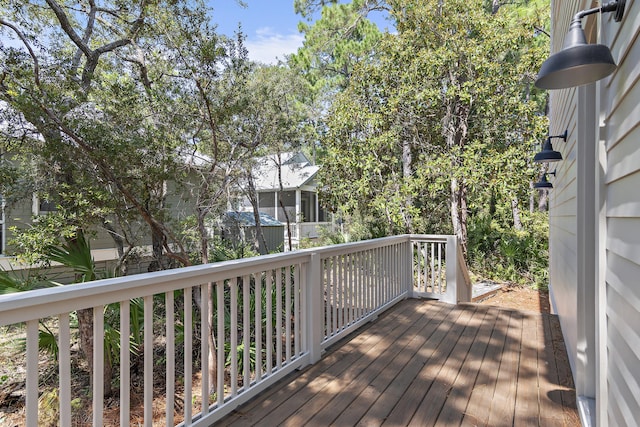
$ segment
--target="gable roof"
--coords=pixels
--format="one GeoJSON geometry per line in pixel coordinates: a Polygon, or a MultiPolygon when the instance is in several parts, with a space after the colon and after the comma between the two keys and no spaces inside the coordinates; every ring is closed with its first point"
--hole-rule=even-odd
{"type": "MultiPolygon", "coordinates": [[[[280,159],[282,163],[281,174],[283,188],[286,190],[297,189],[312,182],[319,170],[319,166],[312,165],[308,158],[302,153],[293,152],[281,153],[280,159]]],[[[262,157],[257,159],[254,171],[254,175],[256,190],[278,190],[280,186],[278,172],[278,161],[276,155],[262,157]]]]}

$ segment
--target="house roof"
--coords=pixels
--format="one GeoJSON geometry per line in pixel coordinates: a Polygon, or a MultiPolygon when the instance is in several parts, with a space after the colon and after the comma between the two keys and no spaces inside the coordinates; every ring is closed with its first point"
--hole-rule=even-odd
{"type": "MultiPolygon", "coordinates": [[[[318,166],[314,165],[301,153],[288,152],[281,154],[281,160],[282,166],[281,171],[282,185],[284,189],[296,189],[311,182],[319,170],[318,166]]],[[[277,157],[273,155],[258,158],[254,172],[255,185],[257,190],[275,190],[280,188],[277,157]]]]}
{"type": "MultiPolygon", "coordinates": [[[[243,226],[255,226],[255,221],[253,212],[229,211],[225,213],[225,220],[233,221],[243,226]]],[[[259,212],[261,226],[283,226],[284,224],[271,216],[263,212],[259,212]]]]}

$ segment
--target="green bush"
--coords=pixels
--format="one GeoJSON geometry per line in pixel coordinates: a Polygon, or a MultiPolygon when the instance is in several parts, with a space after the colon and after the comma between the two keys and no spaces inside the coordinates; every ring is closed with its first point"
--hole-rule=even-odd
{"type": "Polygon", "coordinates": [[[489,279],[529,285],[538,288],[546,289],[548,282],[548,227],[547,214],[540,212],[523,214],[523,230],[516,230],[509,226],[504,226],[497,221],[483,215],[475,217],[470,221],[468,233],[468,262],[471,269],[476,273],[489,279]]]}

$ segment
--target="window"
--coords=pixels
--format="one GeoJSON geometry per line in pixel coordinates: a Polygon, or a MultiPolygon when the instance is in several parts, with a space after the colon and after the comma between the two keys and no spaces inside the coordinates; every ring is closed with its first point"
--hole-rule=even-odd
{"type": "Polygon", "coordinates": [[[34,194],[33,197],[32,212],[34,216],[39,216],[46,215],[50,212],[56,211],[57,210],[55,201],[45,199],[38,196],[38,195],[34,194]]]}

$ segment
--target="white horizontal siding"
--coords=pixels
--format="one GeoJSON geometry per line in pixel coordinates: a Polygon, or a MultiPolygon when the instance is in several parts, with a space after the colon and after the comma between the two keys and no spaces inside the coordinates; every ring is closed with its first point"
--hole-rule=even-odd
{"type": "Polygon", "coordinates": [[[607,260],[606,280],[607,292],[606,310],[607,316],[607,356],[608,418],[610,425],[621,426],[637,425],[640,412],[640,312],[640,204],[640,88],[640,70],[637,65],[640,60],[640,44],[637,39],[640,32],[640,2],[627,1],[624,20],[620,23],[614,23],[610,16],[602,19],[601,42],[610,46],[614,57],[619,66],[615,73],[603,82],[601,113],[605,125],[602,133],[607,153],[606,178],[606,200],[607,234],[606,238],[607,260]]]}

